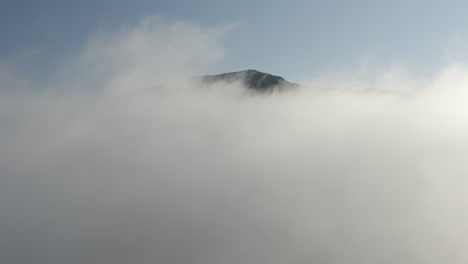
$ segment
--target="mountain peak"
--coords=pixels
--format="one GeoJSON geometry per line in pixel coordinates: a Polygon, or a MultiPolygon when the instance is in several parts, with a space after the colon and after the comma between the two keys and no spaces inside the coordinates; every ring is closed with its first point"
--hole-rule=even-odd
{"type": "Polygon", "coordinates": [[[275,89],[283,89],[283,88],[296,86],[296,84],[291,83],[285,80],[284,78],[266,73],[265,73],[252,69],[251,69],[241,71],[225,73],[216,75],[208,75],[202,77],[202,82],[212,84],[212,83],[221,82],[233,83],[234,82],[241,82],[249,89],[250,89],[262,92],[271,91],[275,89]]]}

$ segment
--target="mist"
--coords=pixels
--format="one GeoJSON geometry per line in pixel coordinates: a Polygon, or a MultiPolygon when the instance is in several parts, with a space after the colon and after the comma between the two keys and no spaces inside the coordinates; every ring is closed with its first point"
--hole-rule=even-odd
{"type": "Polygon", "coordinates": [[[468,197],[467,177],[468,135],[468,69],[462,62],[443,66],[438,73],[423,81],[408,75],[395,74],[394,67],[371,78],[349,75],[312,76],[305,86],[291,92],[264,94],[249,93],[239,82],[201,87],[189,78],[215,68],[226,52],[223,42],[230,25],[213,28],[206,28],[188,23],[169,23],[157,17],[148,17],[138,25],[96,33],[83,46],[83,50],[65,60],[59,70],[38,88],[21,73],[7,66],[0,68],[0,146],[0,263],[158,263],[163,264],[260,263],[463,263],[467,261],[468,217],[465,208],[468,197]],[[328,90],[313,88],[321,85],[334,87],[328,90]]]}

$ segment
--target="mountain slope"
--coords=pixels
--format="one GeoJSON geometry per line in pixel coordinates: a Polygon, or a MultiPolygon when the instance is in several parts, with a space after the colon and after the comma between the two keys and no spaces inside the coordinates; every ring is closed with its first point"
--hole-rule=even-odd
{"type": "Polygon", "coordinates": [[[326,92],[324,93],[333,92],[340,92],[349,94],[374,95],[390,95],[402,97],[407,97],[411,95],[404,92],[368,88],[358,89],[343,89],[335,87],[303,85],[289,82],[284,79],[284,78],[255,70],[244,70],[244,71],[225,73],[214,75],[208,75],[194,78],[204,85],[210,85],[223,82],[228,84],[237,82],[242,84],[246,88],[252,91],[262,93],[270,93],[276,91],[290,91],[300,87],[306,88],[310,91],[314,91],[319,93],[326,92]]]}
{"type": "Polygon", "coordinates": [[[276,89],[281,90],[286,88],[290,88],[298,86],[297,84],[291,83],[285,80],[284,78],[266,73],[261,72],[254,70],[244,70],[246,71],[233,72],[216,75],[209,75],[201,77],[202,83],[211,84],[219,82],[233,83],[234,82],[241,82],[246,88],[261,92],[272,91],[276,89]]]}

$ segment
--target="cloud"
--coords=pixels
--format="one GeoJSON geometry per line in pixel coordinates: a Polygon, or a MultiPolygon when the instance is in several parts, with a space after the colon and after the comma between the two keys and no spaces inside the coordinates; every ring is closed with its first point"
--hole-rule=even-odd
{"type": "MultiPolygon", "coordinates": [[[[344,88],[322,93],[306,87],[292,93],[253,96],[243,91],[239,84],[222,84],[209,88],[199,87],[179,77],[198,73],[223,57],[223,28],[209,29],[186,23],[171,24],[157,18],[147,18],[137,27],[96,34],[85,46],[83,52],[68,61],[47,89],[38,93],[20,94],[3,89],[0,99],[0,207],[2,218],[0,225],[0,257],[4,263],[329,263],[465,263],[468,258],[465,247],[468,234],[465,204],[467,197],[466,166],[468,121],[466,107],[468,69],[460,64],[443,69],[422,87],[414,87],[418,82],[390,71],[361,83],[372,83],[375,88],[391,80],[392,88],[409,87],[414,96],[351,92],[344,88]]],[[[347,88],[345,81],[334,80],[334,86],[347,88]]]]}

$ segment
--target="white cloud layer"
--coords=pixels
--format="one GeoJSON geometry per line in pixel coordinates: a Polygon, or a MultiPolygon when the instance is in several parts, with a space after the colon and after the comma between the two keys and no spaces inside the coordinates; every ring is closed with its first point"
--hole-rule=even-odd
{"type": "MultiPolygon", "coordinates": [[[[468,214],[465,208],[468,201],[468,114],[468,68],[458,65],[445,68],[423,87],[413,87],[419,83],[390,71],[371,81],[374,88],[417,91],[413,96],[337,91],[325,93],[306,88],[290,93],[257,96],[245,93],[238,84],[224,85],[208,88],[198,87],[179,77],[198,73],[223,56],[222,38],[224,29],[207,29],[184,23],[169,24],[156,18],[147,18],[141,25],[116,32],[97,34],[87,44],[82,54],[71,59],[48,88],[38,93],[20,94],[13,92],[2,82],[0,102],[0,263],[159,263],[163,264],[250,263],[409,263],[467,263],[468,214]]],[[[332,85],[347,88],[346,83],[336,78],[332,85]]]]}

